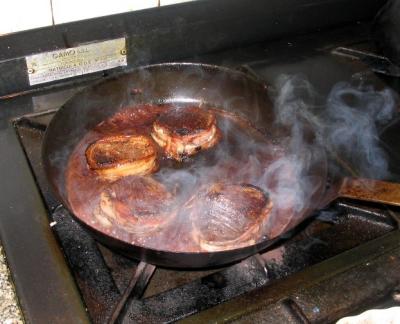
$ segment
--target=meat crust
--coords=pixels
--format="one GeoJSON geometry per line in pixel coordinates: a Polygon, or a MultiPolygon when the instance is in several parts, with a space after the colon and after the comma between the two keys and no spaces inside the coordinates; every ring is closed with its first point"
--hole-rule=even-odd
{"type": "Polygon", "coordinates": [[[196,197],[192,207],[193,239],[197,241],[203,250],[208,251],[216,251],[233,249],[255,244],[261,234],[262,226],[268,217],[272,208],[272,203],[267,194],[257,187],[246,184],[235,184],[217,183],[208,188],[202,189],[196,197]]]}
{"type": "Polygon", "coordinates": [[[150,177],[129,176],[121,179],[113,183],[105,190],[100,195],[100,202],[93,215],[102,223],[108,221],[131,233],[148,235],[150,233],[158,231],[171,221],[176,215],[174,200],[173,195],[167,190],[165,186],[150,177]]]}
{"type": "Polygon", "coordinates": [[[188,156],[192,156],[202,150],[208,149],[217,144],[221,137],[221,133],[217,126],[217,121],[215,116],[212,112],[196,107],[188,107],[190,108],[175,109],[161,115],[154,123],[151,135],[157,144],[164,149],[167,156],[179,161],[188,156]]]}
{"type": "Polygon", "coordinates": [[[117,135],[115,136],[107,136],[93,143],[87,148],[85,153],[87,162],[90,168],[96,172],[101,177],[108,180],[116,180],[122,177],[133,175],[146,175],[156,171],[158,167],[157,160],[157,152],[155,144],[150,137],[139,135],[117,135]]]}

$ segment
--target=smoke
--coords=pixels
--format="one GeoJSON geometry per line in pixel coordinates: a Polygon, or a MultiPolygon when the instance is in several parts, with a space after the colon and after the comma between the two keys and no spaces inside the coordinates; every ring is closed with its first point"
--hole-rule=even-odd
{"type": "MultiPolygon", "coordinates": [[[[202,155],[194,157],[192,164],[187,164],[184,169],[179,170],[163,168],[155,175],[161,182],[169,186],[179,188],[179,203],[184,202],[197,193],[200,188],[208,187],[217,182],[226,182],[234,184],[240,184],[245,183],[257,186],[268,193],[273,203],[274,208],[263,230],[263,234],[269,237],[274,237],[282,233],[286,228],[299,222],[307,212],[318,206],[318,198],[325,185],[325,175],[326,164],[325,155],[318,138],[312,135],[304,120],[299,119],[297,111],[304,111],[309,104],[299,99],[298,90],[309,92],[310,88],[306,82],[301,88],[291,83],[285,83],[275,98],[274,107],[276,118],[268,127],[271,134],[280,132],[285,129],[284,135],[272,135],[265,140],[265,136],[260,133],[256,136],[249,135],[248,130],[243,130],[237,126],[238,122],[234,122],[222,114],[223,118],[219,118],[219,127],[221,131],[223,140],[203,159],[202,155]]],[[[256,110],[252,115],[252,120],[262,115],[256,110]]],[[[229,102],[233,101],[228,98],[228,103],[223,104],[225,109],[230,110],[229,102]]],[[[269,109],[273,107],[263,107],[269,109]]]]}
{"type": "Polygon", "coordinates": [[[388,164],[386,154],[380,146],[378,131],[378,127],[391,119],[395,110],[395,100],[390,90],[386,89],[379,91],[374,90],[371,86],[363,86],[353,87],[346,83],[338,83],[332,90],[328,98],[326,108],[326,117],[329,122],[325,127],[325,135],[327,139],[338,153],[349,157],[351,162],[358,165],[359,173],[366,177],[385,178],[389,176],[388,164]]]}
{"type": "Polygon", "coordinates": [[[356,85],[344,82],[334,85],[327,97],[322,97],[305,77],[298,75],[280,75],[274,85],[275,92],[271,93],[274,104],[275,121],[274,125],[277,129],[284,128],[288,129],[288,135],[281,140],[281,145],[287,148],[285,155],[264,168],[264,172],[256,183],[262,188],[272,179],[276,179],[276,185],[269,189],[278,212],[273,213],[268,226],[274,230],[267,232],[272,237],[298,223],[315,207],[320,207],[317,198],[321,197],[326,185],[325,163],[327,157],[334,160],[334,164],[329,169],[331,176],[343,177],[343,168],[351,173],[346,175],[367,177],[381,179],[389,176],[388,164],[385,151],[381,148],[378,133],[378,129],[392,118],[395,111],[395,96],[389,89],[377,90],[371,86],[360,83],[356,85]],[[293,219],[288,219],[288,214],[293,219]]]}
{"type": "MultiPolygon", "coordinates": [[[[338,156],[349,163],[356,174],[368,177],[381,178],[387,177],[389,173],[385,152],[380,146],[378,128],[391,119],[395,108],[395,98],[390,90],[378,90],[362,84],[337,83],[326,98],[320,96],[305,77],[282,75],[275,82],[275,91],[270,94],[273,105],[257,92],[256,99],[249,90],[237,93],[237,83],[233,88],[223,87],[225,79],[218,74],[207,74],[199,67],[200,73],[190,70],[177,80],[175,74],[167,74],[167,82],[161,84],[146,71],[139,75],[144,84],[128,104],[111,119],[118,115],[132,118],[146,112],[146,107],[138,108],[138,103],[148,103],[148,99],[153,97],[153,87],[163,95],[161,102],[172,106],[167,109],[183,109],[195,105],[216,112],[222,140],[213,148],[195,155],[182,163],[161,158],[159,171],[151,176],[168,188],[175,198],[177,216],[169,227],[170,232],[160,233],[152,239],[141,241],[122,227],[117,230],[119,237],[125,241],[159,249],[186,252],[191,248],[193,230],[191,217],[202,210],[192,212],[190,203],[203,190],[218,182],[233,184],[248,184],[259,187],[270,196],[274,208],[263,226],[262,234],[270,238],[276,237],[300,222],[314,209],[320,207],[320,202],[326,186],[327,156],[338,156]],[[263,134],[248,124],[241,116],[245,116],[255,125],[265,123],[266,132],[263,134]],[[186,83],[195,83],[194,87],[185,91],[186,83]],[[209,106],[206,102],[219,102],[218,106],[209,106]],[[263,109],[271,113],[266,115],[263,109]],[[171,237],[178,238],[172,242],[171,237]],[[274,119],[268,119],[272,114],[274,119]]],[[[98,195],[100,188],[85,179],[84,151],[90,137],[90,132],[82,140],[80,149],[75,150],[76,166],[71,182],[70,190],[76,189],[83,206],[87,207],[87,218],[92,219],[94,202],[89,208],[85,203],[87,197],[79,193],[96,190],[92,196],[98,195]],[[76,173],[82,173],[82,178],[77,178],[76,173]]],[[[97,128],[103,128],[102,136],[111,132],[106,126],[114,123],[106,122],[97,128]]],[[[132,131],[128,126],[136,127],[137,123],[128,120],[127,129],[118,131],[132,131]]],[[[156,117],[155,106],[150,109],[156,117]]],[[[130,89],[124,91],[127,97],[130,89]]],[[[151,122],[147,132],[151,131],[151,122]]],[[[229,221],[236,222],[233,217],[229,221]]]]}
{"type": "Polygon", "coordinates": [[[304,121],[312,127],[318,136],[318,140],[326,149],[328,153],[345,160],[353,171],[353,175],[378,179],[387,178],[390,174],[386,154],[380,144],[378,129],[392,118],[395,111],[395,95],[390,89],[376,90],[373,86],[360,83],[355,85],[347,82],[341,82],[334,85],[326,99],[317,94],[315,90],[305,77],[297,75],[293,76],[283,75],[277,79],[276,88],[279,89],[275,99],[277,122],[292,127],[293,133],[303,127],[304,121]]]}

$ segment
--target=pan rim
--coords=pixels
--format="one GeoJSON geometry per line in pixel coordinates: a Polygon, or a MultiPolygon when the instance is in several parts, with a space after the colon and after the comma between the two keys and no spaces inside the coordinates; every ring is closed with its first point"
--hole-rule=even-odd
{"type": "MultiPolygon", "coordinates": [[[[50,139],[52,131],[57,118],[56,117],[59,112],[67,109],[70,102],[83,93],[105,83],[111,82],[118,79],[123,76],[128,76],[142,70],[145,70],[170,67],[177,68],[181,67],[198,68],[204,68],[219,72],[224,72],[230,75],[234,74],[251,80],[256,83],[265,88],[265,83],[251,75],[241,71],[232,69],[228,67],[204,63],[178,62],[169,62],[163,63],[151,64],[137,67],[130,71],[121,75],[108,77],[92,84],[79,91],[62,105],[50,122],[45,133],[42,144],[42,161],[44,168],[49,168],[48,154],[46,152],[47,143],[50,139]]],[[[182,256],[207,257],[211,255],[217,257],[224,254],[235,254],[247,249],[252,250],[256,252],[264,249],[280,239],[282,235],[269,239],[264,239],[254,244],[239,248],[209,252],[205,251],[182,252],[163,249],[156,249],[139,245],[133,244],[103,232],[85,222],[73,212],[68,203],[59,193],[53,181],[49,181],[52,191],[57,197],[57,198],[73,217],[76,220],[100,235],[107,237],[108,240],[111,240],[123,245],[129,245],[140,248],[155,254],[165,254],[177,256],[182,256]]],[[[325,155],[324,161],[325,166],[323,169],[325,180],[327,172],[327,161],[325,155]]],[[[50,180],[49,172],[45,170],[46,179],[50,180]]],[[[321,200],[324,194],[322,193],[318,195],[318,200],[321,200]]],[[[283,235],[291,229],[285,228],[283,235]]],[[[238,257],[237,260],[244,258],[238,257]]],[[[307,214],[311,214],[308,210],[307,214]]],[[[218,264],[222,264],[220,261],[218,264]]],[[[194,266],[197,268],[200,266],[194,266]]]]}

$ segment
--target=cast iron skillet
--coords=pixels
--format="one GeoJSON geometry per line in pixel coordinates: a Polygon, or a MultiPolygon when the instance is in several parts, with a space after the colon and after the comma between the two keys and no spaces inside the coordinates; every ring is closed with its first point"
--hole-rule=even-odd
{"type": "MultiPolygon", "coordinates": [[[[171,267],[195,268],[217,266],[239,260],[265,249],[272,245],[279,237],[264,240],[252,246],[220,252],[180,253],[160,249],[156,250],[130,244],[95,229],[83,221],[79,216],[73,214],[68,202],[64,176],[70,154],[76,145],[88,130],[126,106],[141,103],[166,103],[179,104],[192,103],[196,104],[205,103],[228,111],[247,118],[259,129],[263,131],[277,143],[289,133],[282,127],[276,127],[274,121],[274,111],[265,84],[245,73],[217,66],[186,63],[168,63],[141,67],[128,74],[104,81],[86,89],[69,100],[55,115],[47,129],[44,140],[42,154],[44,168],[52,188],[62,203],[87,230],[100,242],[124,254],[153,264],[171,267]]],[[[318,159],[311,159],[306,173],[317,180],[307,208],[303,210],[287,223],[283,232],[290,230],[318,207],[324,192],[327,171],[326,160],[322,149],[318,159]]],[[[313,141],[312,134],[308,140],[313,141]]]]}

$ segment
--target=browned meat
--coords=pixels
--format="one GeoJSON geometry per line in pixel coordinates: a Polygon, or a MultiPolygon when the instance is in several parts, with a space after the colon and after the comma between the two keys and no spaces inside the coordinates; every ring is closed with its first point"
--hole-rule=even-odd
{"type": "Polygon", "coordinates": [[[238,185],[232,184],[216,183],[208,189],[201,190],[199,195],[197,195],[193,204],[192,220],[194,229],[193,232],[193,239],[197,241],[203,250],[208,251],[213,251],[233,249],[242,247],[254,244],[260,238],[262,226],[264,222],[268,217],[272,208],[272,203],[267,195],[261,190],[255,186],[244,184],[238,185]]]}
{"type": "Polygon", "coordinates": [[[161,115],[153,124],[153,129],[151,134],[153,138],[164,150],[166,155],[179,161],[186,156],[191,156],[202,150],[210,148],[217,144],[221,136],[217,124],[216,117],[212,112],[196,107],[188,107],[190,108],[175,109],[161,115]]]}
{"type": "Polygon", "coordinates": [[[156,157],[157,157],[155,145],[150,137],[139,135],[118,135],[116,136],[108,136],[97,141],[89,146],[85,151],[87,162],[90,168],[98,173],[102,177],[109,180],[115,180],[122,177],[130,175],[146,175],[155,171],[158,167],[156,157]]]}
{"type": "Polygon", "coordinates": [[[105,190],[101,193],[99,206],[94,213],[96,218],[103,224],[108,221],[120,227],[129,232],[137,234],[148,234],[159,230],[168,223],[175,217],[176,213],[174,209],[174,198],[172,194],[168,192],[165,186],[150,177],[129,176],[121,179],[113,183],[105,190]]]}

